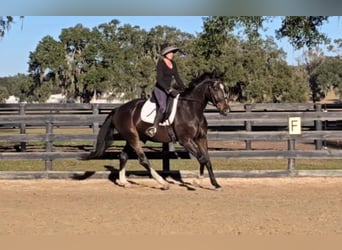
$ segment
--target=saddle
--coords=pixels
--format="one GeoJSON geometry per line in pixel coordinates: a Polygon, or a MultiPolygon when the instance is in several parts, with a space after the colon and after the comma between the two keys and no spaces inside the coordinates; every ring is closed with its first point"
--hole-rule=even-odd
{"type": "MultiPolygon", "coordinates": [[[[140,116],[141,120],[147,123],[149,123],[153,124],[155,116],[156,116],[156,104],[153,100],[151,96],[149,99],[147,99],[143,105],[140,116]]],[[[177,106],[179,95],[178,95],[174,98],[169,98],[167,108],[163,122],[158,125],[162,126],[168,126],[172,124],[174,120],[176,114],[177,106]]]]}

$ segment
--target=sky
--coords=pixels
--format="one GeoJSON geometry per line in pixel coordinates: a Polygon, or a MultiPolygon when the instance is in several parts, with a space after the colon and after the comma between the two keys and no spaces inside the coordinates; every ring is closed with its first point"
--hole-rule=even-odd
{"type": "MultiPolygon", "coordinates": [[[[91,28],[95,27],[103,23],[107,23],[114,19],[119,20],[121,25],[125,24],[136,25],[143,29],[148,30],[158,25],[164,25],[177,28],[181,31],[196,34],[202,32],[203,16],[26,16],[22,21],[16,17],[16,23],[12,25],[10,29],[0,41],[0,77],[11,76],[21,73],[25,74],[27,73],[29,57],[30,52],[35,51],[36,47],[43,37],[49,35],[54,37],[57,41],[62,29],[72,27],[78,24],[81,24],[86,27],[91,28]]],[[[342,38],[342,19],[338,17],[329,18],[329,22],[322,27],[322,31],[328,35],[331,39],[342,38]]],[[[287,60],[289,64],[296,64],[296,58],[301,55],[303,51],[295,51],[292,46],[288,43],[286,39],[282,39],[277,42],[279,47],[284,49],[287,53],[287,60]]],[[[269,24],[268,34],[274,36],[274,31],[275,27],[279,28],[280,24],[280,19],[269,24]]]]}

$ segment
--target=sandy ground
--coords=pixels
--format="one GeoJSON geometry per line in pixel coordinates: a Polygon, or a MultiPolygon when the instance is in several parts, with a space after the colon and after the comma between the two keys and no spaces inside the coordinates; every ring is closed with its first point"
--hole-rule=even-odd
{"type": "MultiPolygon", "coordinates": [[[[0,180],[0,236],[17,235],[160,235],[296,235],[342,235],[342,177],[290,177],[286,178],[218,178],[219,183],[224,187],[220,192],[193,186],[193,179],[185,179],[186,185],[182,185],[171,179],[171,188],[166,191],[158,190],[158,185],[152,180],[143,178],[133,179],[132,187],[124,188],[118,186],[109,180],[86,180],[82,181],[68,180],[0,180]]],[[[205,180],[204,185],[210,187],[209,183],[205,180]]]]}

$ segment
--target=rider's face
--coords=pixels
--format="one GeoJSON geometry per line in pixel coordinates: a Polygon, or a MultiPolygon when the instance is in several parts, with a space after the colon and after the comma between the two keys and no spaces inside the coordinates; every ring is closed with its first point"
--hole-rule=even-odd
{"type": "Polygon", "coordinates": [[[174,52],[170,52],[166,54],[165,57],[171,60],[173,57],[174,56],[174,52]]]}

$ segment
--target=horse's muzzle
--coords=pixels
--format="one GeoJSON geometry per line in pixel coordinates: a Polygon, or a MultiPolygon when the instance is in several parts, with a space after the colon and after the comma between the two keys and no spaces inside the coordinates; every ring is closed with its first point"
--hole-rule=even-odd
{"type": "Polygon", "coordinates": [[[230,111],[229,109],[224,109],[226,110],[221,110],[218,112],[222,115],[227,116],[230,111]]]}
{"type": "Polygon", "coordinates": [[[230,106],[225,104],[225,105],[218,104],[217,107],[219,111],[220,114],[226,116],[230,111],[230,106]]]}

